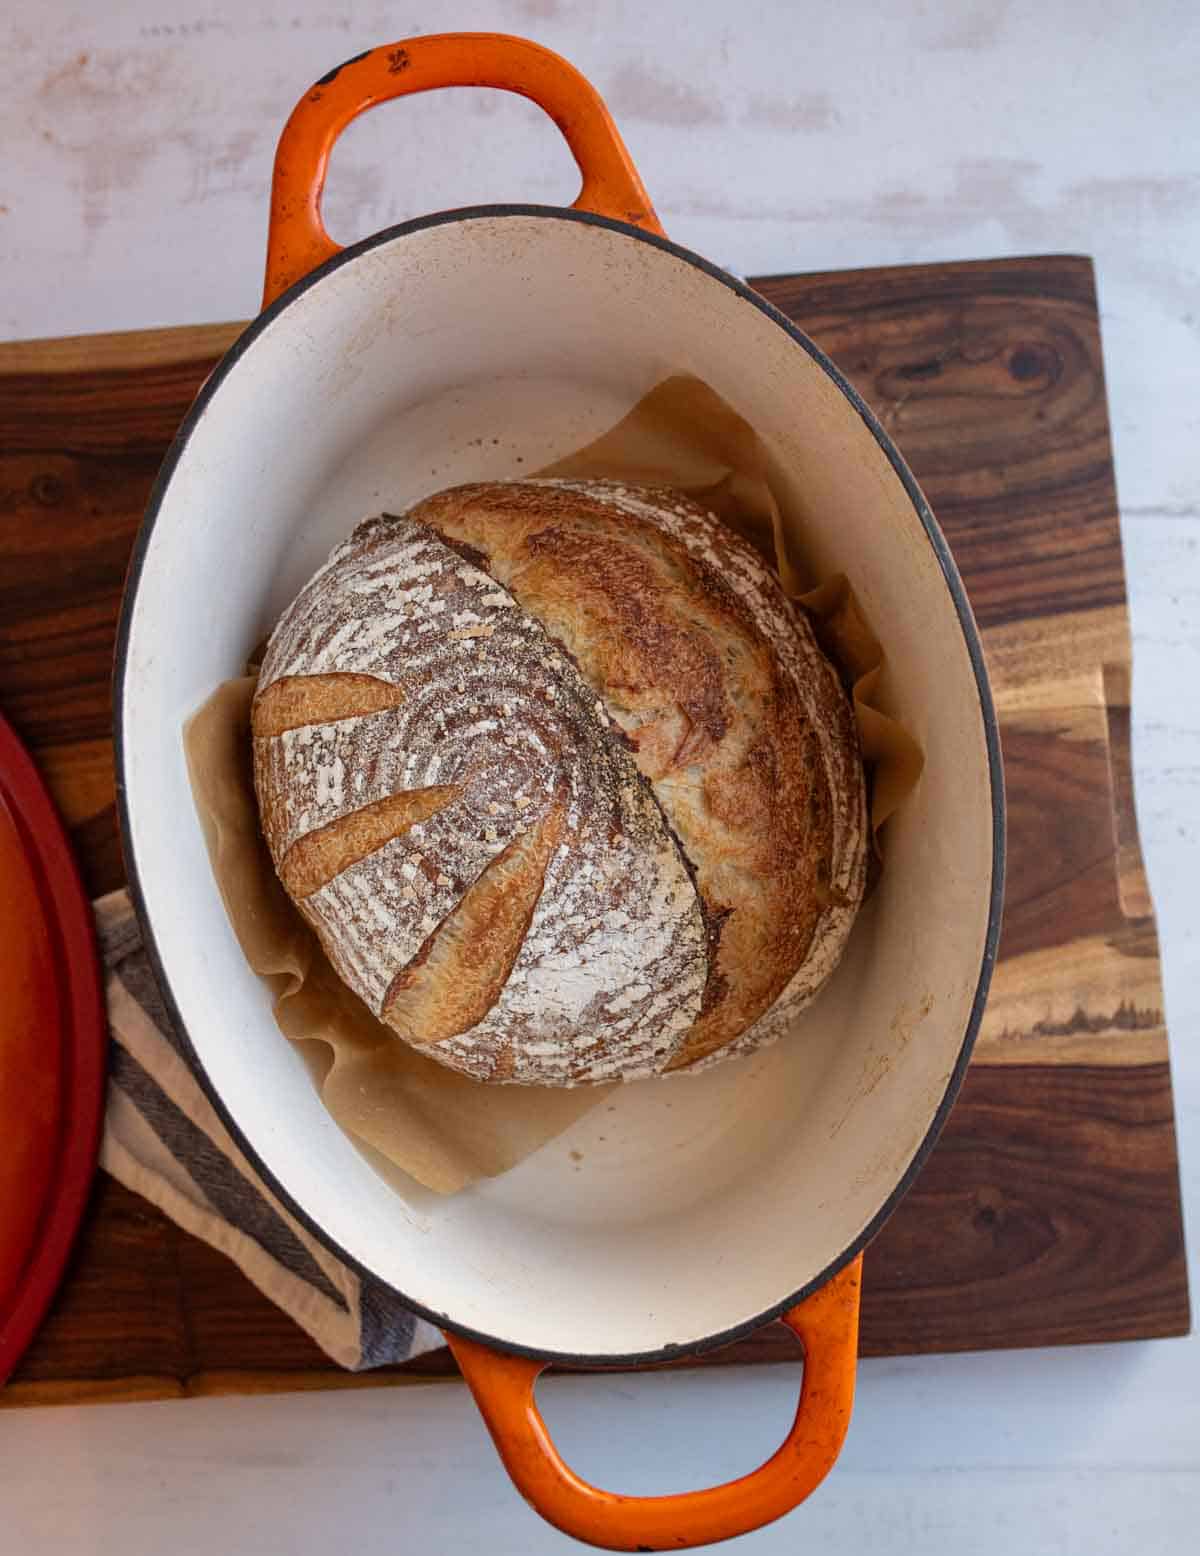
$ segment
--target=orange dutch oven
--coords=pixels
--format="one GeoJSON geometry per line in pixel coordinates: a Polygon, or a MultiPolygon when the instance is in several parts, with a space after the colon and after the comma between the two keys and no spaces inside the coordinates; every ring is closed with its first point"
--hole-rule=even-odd
{"type": "Polygon", "coordinates": [[[858,395],[803,333],[738,280],[668,240],[601,98],[568,63],[529,41],[488,34],[421,37],[368,51],[318,81],[296,107],[277,148],[263,311],[207,381],[166,460],[136,546],[120,628],[117,680],[119,794],[131,884],[160,981],[215,1106],[248,1158],[298,1219],[352,1267],[395,1288],[416,1311],[442,1325],[513,1481],[535,1508],[563,1531],[609,1549],[673,1549],[733,1537],[786,1513],[810,1493],[834,1463],[848,1426],[854,1386],[862,1251],[914,1178],[954,1100],[982,1011],[999,928],[1003,832],[998,740],[978,636],[946,543],[901,456],[858,395]],[[847,571],[887,650],[886,704],[922,741],[927,765],[917,790],[887,826],[887,870],[859,918],[842,966],[795,1034],[769,1050],[706,1072],[628,1085],[510,1173],[445,1198],[383,1176],[326,1113],[300,1056],[278,1036],[266,988],[247,970],[221,905],[192,805],[180,736],[183,721],[244,659],[332,547],[365,513],[400,507],[452,482],[521,476],[590,441],[670,372],[702,377],[758,430],[779,483],[804,518],[813,567],[847,571]],[[534,1380],[545,1364],[630,1365],[708,1351],[781,1317],[802,1340],[806,1359],[797,1417],[781,1449],[756,1471],[723,1486],[662,1498],[625,1497],[586,1484],[559,1458],[534,1401],[534,1380]],[[537,102],[561,129],[583,176],[573,208],[497,204],[421,217],[339,250],[320,220],[329,150],[357,113],[400,95],[453,86],[503,88],[537,102]]]}

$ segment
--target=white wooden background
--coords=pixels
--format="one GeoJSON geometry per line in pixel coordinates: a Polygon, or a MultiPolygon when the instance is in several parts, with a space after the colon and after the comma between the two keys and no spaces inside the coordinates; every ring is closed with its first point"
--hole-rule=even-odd
{"type": "MultiPolygon", "coordinates": [[[[8,0],[0,20],[0,333],[9,338],[246,317],[258,302],[273,139],[296,98],[316,75],[365,47],[418,32],[470,27],[524,32],[566,53],[605,92],[672,237],[743,273],[1069,250],[1097,258],[1136,651],[1135,744],[1140,822],[1161,924],[1195,1289],[1200,1289],[1200,933],[1200,28],[1198,0],[776,0],[639,0],[396,0],[8,0]]],[[[511,1491],[463,1391],[451,1385],[419,1390],[69,1409],[0,1414],[1,1552],[246,1553],[563,1552],[569,1543],[536,1520],[511,1491]]],[[[744,1542],[747,1551],[1072,1553],[1195,1551],[1200,1510],[1200,1339],[1102,1348],[866,1363],[843,1461],[805,1510],[744,1542]]],[[[496,94],[445,94],[390,106],[353,126],[336,152],[326,213],[343,240],[425,210],[487,199],[569,201],[575,190],[569,158],[538,111],[496,94]]],[[[584,1474],[625,1491],[662,1492],[742,1472],[774,1447],[793,1409],[795,1381],[785,1369],[553,1381],[542,1392],[561,1443],[584,1474]]]]}

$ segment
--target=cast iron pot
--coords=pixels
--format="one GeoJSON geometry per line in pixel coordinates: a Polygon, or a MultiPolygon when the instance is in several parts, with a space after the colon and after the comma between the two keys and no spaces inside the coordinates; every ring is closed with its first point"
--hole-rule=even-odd
{"type": "Polygon", "coordinates": [[[839,371],[798,329],[738,280],[667,240],[602,100],[569,64],[533,43],[497,35],[443,35],[377,48],[328,74],[299,103],[280,140],[274,174],[264,309],[205,384],[167,457],[135,548],[119,634],[116,697],[119,800],[132,888],[163,990],[218,1112],[249,1160],[295,1217],[354,1268],[394,1287],[415,1310],[442,1325],[515,1483],[542,1515],[576,1537],[616,1549],[677,1548],[736,1535],[781,1515],[809,1493],[835,1461],[849,1419],[855,1369],[861,1253],[911,1183],[953,1104],[984,1004],[1000,921],[1003,821],[998,739],[977,630],[943,536],[895,446],[839,371]],[[922,742],[927,765],[917,790],[887,826],[886,867],[835,977],[790,1040],[707,1073],[631,1084],[511,1172],[448,1198],[387,1180],[326,1113],[301,1057],[278,1034],[265,985],[247,968],[222,907],[191,798],[181,741],[183,721],[246,657],[329,550],[363,514],[400,507],[450,483],[521,476],[590,441],[670,373],[702,377],[759,431],[781,484],[805,519],[810,563],[822,574],[845,569],[887,650],[886,704],[922,742]],[[587,1486],[560,1461],[533,1402],[533,1381],[547,1361],[628,1366],[719,1347],[780,1316],[802,1337],[806,1358],[797,1421],[779,1453],[742,1480],[678,1497],[626,1498],[587,1486]],[[492,206],[429,215],[339,250],[321,225],[320,199],[330,147],[353,116],[386,98],[447,86],[501,87],[531,97],[559,124],[584,177],[574,207],[492,206]]]}

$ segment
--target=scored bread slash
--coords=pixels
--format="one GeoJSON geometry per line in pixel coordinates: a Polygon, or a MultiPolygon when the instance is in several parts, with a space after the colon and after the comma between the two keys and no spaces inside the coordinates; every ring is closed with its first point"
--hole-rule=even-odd
{"type": "Polygon", "coordinates": [[[864,785],[851,709],[804,618],[755,554],[695,503],[676,494],[602,483],[528,482],[458,488],[426,500],[405,515],[365,521],[284,614],[268,646],[253,710],[255,782],[267,840],[281,877],[343,978],[400,1035],[441,1061],[484,1080],[558,1085],[638,1076],[701,1064],[778,1036],[835,965],[863,890],[867,836],[864,785]]]}

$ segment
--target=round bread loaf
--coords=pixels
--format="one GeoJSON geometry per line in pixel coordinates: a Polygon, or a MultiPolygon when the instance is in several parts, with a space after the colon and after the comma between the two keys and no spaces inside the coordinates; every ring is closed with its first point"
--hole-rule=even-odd
{"type": "Polygon", "coordinates": [[[346,983],[410,1045],[481,1080],[568,1086],[698,1067],[776,1039],[835,968],[863,893],[868,839],[864,781],[853,712],[806,619],[756,553],[702,507],[672,491],[602,482],[532,481],[462,486],[358,526],[286,611],[269,642],[252,709],[255,781],[264,833],[280,877],[346,983]]]}

